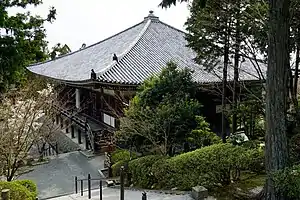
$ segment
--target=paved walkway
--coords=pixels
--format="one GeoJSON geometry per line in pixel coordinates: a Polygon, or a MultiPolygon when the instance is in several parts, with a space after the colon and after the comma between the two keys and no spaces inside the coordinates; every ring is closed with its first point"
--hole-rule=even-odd
{"type": "MultiPolygon", "coordinates": [[[[148,192],[147,195],[147,200],[194,200],[189,196],[191,195],[173,195],[160,193],[148,192]]],[[[120,200],[120,191],[119,189],[107,188],[103,188],[103,200],[120,200]]],[[[75,194],[54,198],[48,200],[88,200],[88,195],[85,191],[84,196],[80,196],[80,194],[75,194]]],[[[126,192],[125,190],[125,200],[141,200],[142,194],[142,192],[140,191],[127,190],[126,192]]],[[[92,191],[92,200],[99,200],[99,189],[92,191]]]]}
{"type": "MultiPolygon", "coordinates": [[[[39,195],[38,194],[39,198],[47,198],[60,195],[67,194],[74,192],[74,179],[76,175],[80,178],[87,178],[87,176],[90,172],[92,178],[98,179],[100,176],[97,169],[103,169],[104,156],[98,156],[94,158],[90,159],[83,155],[79,152],[70,152],[72,153],[61,154],[56,157],[53,157],[48,164],[40,165],[35,167],[33,171],[27,174],[22,175],[17,179],[29,179],[34,181],[37,183],[39,195]]],[[[97,188],[100,183],[96,181],[92,183],[92,188],[97,188]]],[[[87,188],[85,183],[85,188],[87,188]]]]}

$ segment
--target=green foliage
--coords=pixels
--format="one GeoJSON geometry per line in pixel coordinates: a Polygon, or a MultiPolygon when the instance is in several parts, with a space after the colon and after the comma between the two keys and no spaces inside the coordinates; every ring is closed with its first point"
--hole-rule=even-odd
{"type": "Polygon", "coordinates": [[[226,185],[230,184],[232,180],[237,182],[239,179],[241,170],[251,170],[257,161],[257,156],[262,157],[257,149],[249,149],[229,144],[217,144],[211,146],[205,147],[192,152],[185,153],[171,158],[152,156],[143,157],[129,162],[129,167],[130,171],[133,175],[132,179],[134,185],[145,188],[170,189],[176,187],[181,190],[189,190],[196,185],[201,185],[212,188],[219,184],[226,185]]]}
{"type": "Polygon", "coordinates": [[[52,49],[52,53],[51,51],[50,56],[52,60],[56,58],[57,56],[61,56],[67,54],[71,52],[71,50],[68,45],[64,44],[66,45],[62,45],[60,43],[56,44],[52,49]]]}
{"type": "Polygon", "coordinates": [[[29,181],[16,181],[8,182],[0,181],[0,190],[5,189],[10,189],[10,195],[11,199],[16,200],[35,200],[36,198],[36,189],[34,192],[34,184],[28,182],[31,182],[29,181]]]}
{"type": "Polygon", "coordinates": [[[239,123],[242,128],[247,136],[251,139],[257,139],[260,137],[264,137],[265,133],[265,129],[264,110],[264,104],[261,103],[261,101],[255,100],[250,98],[246,101],[241,102],[238,107],[234,112],[237,114],[237,118],[239,119],[239,123]]]}
{"type": "Polygon", "coordinates": [[[293,136],[290,140],[290,147],[289,145],[290,153],[290,158],[292,163],[299,163],[300,161],[300,134],[297,134],[293,136]]]}
{"type": "Polygon", "coordinates": [[[52,7],[49,14],[45,19],[39,16],[32,16],[30,12],[22,13],[18,13],[14,15],[8,15],[8,9],[12,7],[26,8],[27,5],[32,5],[38,6],[43,2],[39,0],[31,1],[21,1],[19,0],[13,1],[8,0],[0,5],[0,28],[3,30],[0,36],[0,41],[1,45],[0,50],[0,91],[7,90],[11,84],[21,85],[25,79],[26,72],[25,67],[32,63],[42,61],[47,58],[47,50],[46,31],[43,24],[48,21],[51,22],[55,18],[56,10],[52,7]]]}
{"type": "Polygon", "coordinates": [[[299,199],[300,193],[300,165],[295,165],[295,166],[281,170],[278,171],[273,174],[273,178],[276,190],[283,194],[291,200],[294,200],[299,199]]]}
{"type": "Polygon", "coordinates": [[[187,139],[189,143],[190,143],[198,148],[199,148],[212,145],[215,144],[221,143],[222,142],[220,137],[219,137],[214,133],[210,131],[209,125],[204,119],[202,116],[196,116],[197,126],[197,128],[191,132],[191,133],[187,139]]]}
{"type": "Polygon", "coordinates": [[[128,160],[134,159],[137,158],[137,154],[133,152],[130,153],[129,151],[127,150],[121,150],[117,149],[119,150],[114,151],[111,156],[112,156],[112,162],[113,164],[118,162],[121,161],[130,161],[128,160]],[[131,154],[131,159],[130,158],[130,154],[131,154]]]}
{"type": "Polygon", "coordinates": [[[120,170],[123,165],[126,171],[125,172],[127,171],[127,168],[129,160],[119,160],[119,161],[113,164],[112,167],[112,173],[113,177],[121,176],[120,175],[120,170]]]}
{"type": "Polygon", "coordinates": [[[193,82],[191,72],[186,69],[180,71],[174,63],[168,63],[167,67],[156,77],[153,77],[145,81],[131,102],[129,107],[125,112],[125,117],[120,120],[120,130],[116,133],[117,139],[125,141],[131,146],[136,147],[137,151],[145,153],[149,151],[157,151],[163,155],[172,155],[172,147],[177,144],[181,144],[185,141],[187,136],[197,125],[195,118],[195,116],[199,115],[200,105],[196,100],[193,100],[197,88],[197,84],[193,82]]]}
{"type": "Polygon", "coordinates": [[[37,187],[35,183],[33,181],[29,180],[15,180],[14,182],[23,186],[29,190],[34,197],[37,197],[37,187]]]}
{"type": "Polygon", "coordinates": [[[152,186],[154,184],[158,182],[157,176],[156,178],[152,172],[152,168],[155,163],[160,160],[164,160],[167,158],[163,156],[159,156],[151,155],[139,158],[129,162],[129,165],[128,165],[132,180],[133,184],[136,186],[144,188],[148,188],[152,186]]]}

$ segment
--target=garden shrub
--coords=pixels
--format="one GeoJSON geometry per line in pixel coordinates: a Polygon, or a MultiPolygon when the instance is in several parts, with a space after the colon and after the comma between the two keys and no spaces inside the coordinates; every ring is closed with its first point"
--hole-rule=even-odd
{"type": "Polygon", "coordinates": [[[290,157],[292,162],[295,163],[299,163],[300,161],[300,134],[297,134],[293,136],[290,140],[290,157]]]}
{"type": "MultiPolygon", "coordinates": [[[[129,161],[130,159],[130,152],[127,150],[116,150],[116,151],[112,153],[112,163],[114,164],[120,161],[129,161]]],[[[131,152],[131,158],[133,159],[137,158],[137,154],[133,152],[131,152]]]]}
{"type": "Polygon", "coordinates": [[[121,166],[124,166],[125,172],[127,172],[128,164],[129,161],[127,160],[121,160],[112,165],[112,173],[113,177],[120,176],[120,172],[121,166]]]}
{"type": "MultiPolygon", "coordinates": [[[[7,182],[5,181],[0,181],[0,190],[7,189],[11,190],[10,191],[10,198],[13,200],[35,200],[36,198],[36,193],[34,194],[28,190],[25,186],[19,183],[18,182],[18,181],[7,182]]],[[[30,184],[29,188],[33,189],[31,184],[30,184]]],[[[22,182],[22,183],[26,185],[25,182],[22,182]]]]}
{"type": "Polygon", "coordinates": [[[37,187],[35,183],[33,181],[29,180],[15,180],[14,182],[19,184],[25,187],[31,192],[34,197],[37,197],[37,187]]]}
{"type": "Polygon", "coordinates": [[[292,166],[294,167],[283,169],[285,170],[280,170],[275,173],[274,172],[274,177],[275,187],[278,191],[286,196],[290,200],[295,200],[299,199],[300,193],[300,165],[299,165],[292,166]]]}
{"type": "Polygon", "coordinates": [[[130,161],[128,165],[129,169],[129,173],[131,174],[131,180],[134,185],[139,187],[146,188],[151,188],[153,184],[157,183],[158,181],[152,172],[153,164],[154,166],[156,162],[160,160],[166,160],[167,157],[163,156],[152,155],[143,157],[130,161]]]}
{"type": "Polygon", "coordinates": [[[163,162],[157,162],[152,168],[152,172],[156,180],[158,180],[157,185],[159,187],[170,189],[176,187],[182,190],[189,190],[196,185],[201,185],[209,188],[219,184],[226,185],[230,183],[233,177],[237,181],[241,170],[248,169],[251,165],[253,160],[252,156],[255,156],[254,152],[249,151],[245,148],[238,146],[234,146],[230,144],[218,144],[206,147],[190,152],[179,155],[166,160],[163,162]]]}

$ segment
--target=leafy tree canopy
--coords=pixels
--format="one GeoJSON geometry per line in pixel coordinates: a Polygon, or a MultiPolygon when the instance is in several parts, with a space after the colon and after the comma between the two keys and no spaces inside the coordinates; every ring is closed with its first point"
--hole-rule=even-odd
{"type": "Polygon", "coordinates": [[[138,151],[144,152],[148,150],[152,150],[164,155],[173,155],[173,147],[176,145],[182,145],[192,130],[197,127],[196,116],[200,114],[200,105],[194,98],[197,85],[192,79],[192,73],[187,70],[179,70],[174,63],[169,63],[165,69],[157,76],[151,78],[144,82],[140,89],[137,93],[135,97],[131,100],[129,108],[125,112],[125,117],[121,118],[120,131],[116,134],[120,140],[125,140],[128,144],[132,145],[134,144],[138,151]]]}
{"type": "Polygon", "coordinates": [[[31,63],[38,62],[45,60],[48,56],[46,36],[44,25],[45,22],[51,22],[55,20],[56,10],[52,7],[48,15],[44,18],[38,16],[34,16],[29,12],[19,13],[12,15],[8,14],[8,9],[12,7],[18,7],[26,9],[27,5],[32,5],[37,6],[43,3],[41,0],[33,0],[29,1],[19,0],[6,0],[1,2],[0,7],[0,28],[1,32],[0,37],[0,91],[5,91],[12,84],[20,85],[24,81],[25,73],[26,72],[25,67],[31,63]]]}

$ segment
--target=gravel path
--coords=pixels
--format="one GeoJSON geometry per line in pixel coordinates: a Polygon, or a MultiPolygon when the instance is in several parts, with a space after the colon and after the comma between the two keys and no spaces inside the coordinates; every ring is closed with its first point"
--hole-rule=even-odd
{"type": "MultiPolygon", "coordinates": [[[[57,156],[51,158],[49,163],[47,164],[36,166],[33,171],[27,174],[22,175],[17,179],[29,179],[34,181],[37,183],[39,195],[38,194],[39,198],[47,198],[59,195],[68,194],[74,192],[74,179],[76,175],[80,178],[87,178],[87,176],[90,172],[92,178],[96,179],[100,177],[98,170],[103,168],[104,156],[99,156],[89,159],[85,156],[79,152],[70,152],[72,153],[61,154],[57,156]]],[[[97,188],[99,184],[98,181],[92,183],[92,188],[97,188]]],[[[88,184],[85,182],[85,189],[88,184]]]]}

